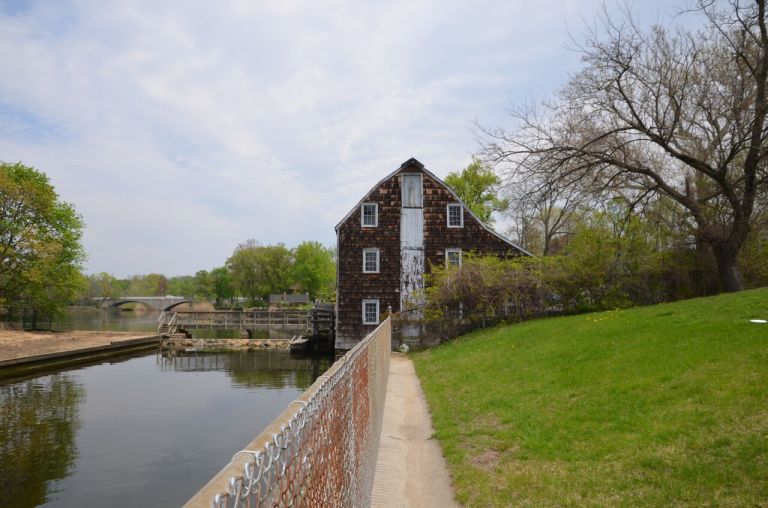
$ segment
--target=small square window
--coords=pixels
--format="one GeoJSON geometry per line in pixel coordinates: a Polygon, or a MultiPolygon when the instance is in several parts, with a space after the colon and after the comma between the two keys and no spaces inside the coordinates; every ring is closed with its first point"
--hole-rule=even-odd
{"type": "Polygon", "coordinates": [[[374,325],[379,323],[379,300],[375,299],[371,299],[369,300],[363,300],[362,307],[362,312],[363,324],[374,325]]]}
{"type": "Polygon", "coordinates": [[[463,206],[460,204],[447,204],[447,226],[454,228],[459,228],[463,227],[463,206]]]}
{"type": "Polygon", "coordinates": [[[378,203],[364,203],[361,207],[361,223],[362,227],[378,227],[378,203]]]}
{"type": "Polygon", "coordinates": [[[379,249],[375,248],[368,249],[363,249],[363,273],[379,273],[379,249]]]}
{"type": "Polygon", "coordinates": [[[461,249],[446,249],[445,253],[446,257],[446,267],[460,267],[462,263],[462,253],[461,249]]]}

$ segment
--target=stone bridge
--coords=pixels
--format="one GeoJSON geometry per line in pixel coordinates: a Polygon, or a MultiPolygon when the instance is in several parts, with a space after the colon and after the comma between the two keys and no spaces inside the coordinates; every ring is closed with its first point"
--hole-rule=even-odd
{"type": "Polygon", "coordinates": [[[129,303],[140,303],[148,307],[159,310],[167,311],[180,304],[193,302],[193,299],[176,296],[169,295],[165,296],[128,296],[117,298],[104,297],[91,299],[103,308],[117,307],[129,303]]]}

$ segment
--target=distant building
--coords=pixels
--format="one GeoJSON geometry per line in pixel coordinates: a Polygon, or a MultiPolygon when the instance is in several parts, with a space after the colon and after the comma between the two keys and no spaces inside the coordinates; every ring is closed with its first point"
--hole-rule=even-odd
{"type": "Polygon", "coordinates": [[[285,305],[301,305],[310,303],[309,295],[305,293],[306,294],[273,294],[269,296],[269,304],[272,305],[282,304],[285,305]]]}
{"type": "Polygon", "coordinates": [[[451,264],[461,266],[463,253],[493,254],[502,257],[511,257],[529,253],[484,225],[444,182],[430,172],[418,160],[411,158],[375,185],[336,226],[338,257],[336,320],[336,349],[349,349],[379,324],[381,316],[390,306],[393,312],[422,302],[425,272],[432,266],[451,264]]]}

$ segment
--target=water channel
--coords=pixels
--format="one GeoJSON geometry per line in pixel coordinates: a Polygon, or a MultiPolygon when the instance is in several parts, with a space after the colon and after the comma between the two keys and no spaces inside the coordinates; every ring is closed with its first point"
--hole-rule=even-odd
{"type": "MultiPolygon", "coordinates": [[[[131,506],[154,507],[181,506],[290,403],[330,366],[329,358],[297,358],[282,349],[226,352],[148,352],[120,356],[107,361],[20,379],[0,380],[0,507],[131,506]]],[[[152,316],[102,316],[100,323],[113,320],[108,329],[151,329],[152,316]]],[[[84,329],[82,320],[75,328],[84,329]]]]}

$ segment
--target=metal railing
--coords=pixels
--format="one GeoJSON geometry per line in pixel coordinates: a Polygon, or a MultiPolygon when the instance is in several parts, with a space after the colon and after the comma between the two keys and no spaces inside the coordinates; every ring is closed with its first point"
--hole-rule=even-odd
{"type": "Polygon", "coordinates": [[[163,335],[171,335],[176,333],[177,329],[176,322],[177,318],[177,314],[175,312],[171,313],[164,311],[160,313],[157,319],[157,333],[163,335]]]}
{"type": "Polygon", "coordinates": [[[477,314],[471,314],[465,311],[461,305],[454,308],[437,309],[422,305],[395,313],[391,315],[392,325],[392,346],[396,350],[404,344],[411,348],[426,348],[435,346],[477,329],[496,325],[502,323],[509,323],[558,314],[557,310],[542,307],[533,312],[527,310],[523,312],[520,308],[511,303],[493,313],[477,314]]]}
{"type": "Polygon", "coordinates": [[[260,310],[252,311],[222,311],[200,312],[177,312],[177,326],[187,329],[234,329],[282,327],[308,330],[311,326],[311,315],[310,311],[281,310],[277,311],[260,310]]]}
{"type": "Polygon", "coordinates": [[[370,505],[374,474],[378,451],[388,375],[391,344],[391,321],[388,319],[340,359],[243,450],[237,453],[226,467],[194,496],[184,507],[244,508],[249,507],[361,507],[370,505]]]}

